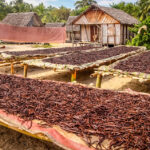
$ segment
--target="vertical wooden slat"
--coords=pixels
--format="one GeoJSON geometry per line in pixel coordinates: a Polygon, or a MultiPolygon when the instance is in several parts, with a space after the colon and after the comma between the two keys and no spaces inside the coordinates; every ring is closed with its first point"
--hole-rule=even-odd
{"type": "Polygon", "coordinates": [[[101,37],[101,44],[103,47],[103,25],[101,23],[101,33],[100,31],[101,37]]]}
{"type": "Polygon", "coordinates": [[[82,35],[81,28],[82,26],[80,24],[80,41],[82,41],[82,35]]]}
{"type": "Polygon", "coordinates": [[[114,23],[114,33],[115,31],[114,36],[114,46],[116,46],[116,35],[117,37],[116,30],[116,25],[114,23]]]}
{"type": "Polygon", "coordinates": [[[127,24],[126,26],[126,38],[125,42],[126,40],[125,45],[127,43],[128,35],[127,24]]]}
{"type": "Polygon", "coordinates": [[[120,23],[120,43],[121,45],[123,43],[122,39],[123,41],[122,36],[123,32],[122,31],[122,25],[120,23]]]}
{"type": "Polygon", "coordinates": [[[123,36],[122,34],[123,41],[123,45],[124,43],[124,24],[123,27],[123,36]]]}
{"type": "Polygon", "coordinates": [[[108,34],[108,23],[107,26],[107,47],[108,45],[108,39],[109,41],[108,37],[109,39],[108,34]]]}

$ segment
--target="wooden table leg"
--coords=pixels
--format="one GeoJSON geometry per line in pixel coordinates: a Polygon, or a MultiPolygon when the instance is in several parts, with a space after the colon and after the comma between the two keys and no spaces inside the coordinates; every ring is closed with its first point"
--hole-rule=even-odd
{"type": "Polygon", "coordinates": [[[56,72],[56,68],[53,68],[53,71],[56,72]]]}
{"type": "Polygon", "coordinates": [[[71,75],[71,82],[77,81],[76,80],[76,70],[74,70],[71,75]]]}
{"type": "Polygon", "coordinates": [[[14,65],[15,64],[11,63],[11,74],[14,74],[14,65]]]}
{"type": "Polygon", "coordinates": [[[27,77],[28,65],[24,64],[24,77],[26,78],[27,77]]]}
{"type": "Polygon", "coordinates": [[[97,77],[96,84],[96,88],[101,88],[102,79],[102,75],[100,74],[98,74],[97,77]]]}

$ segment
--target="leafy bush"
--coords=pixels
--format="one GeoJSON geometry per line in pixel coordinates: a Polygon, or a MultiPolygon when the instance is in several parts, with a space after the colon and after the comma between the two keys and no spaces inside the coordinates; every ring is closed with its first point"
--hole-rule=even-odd
{"type": "Polygon", "coordinates": [[[150,49],[150,16],[148,17],[143,21],[139,24],[134,26],[135,27],[129,29],[137,35],[130,41],[128,41],[129,46],[130,45],[137,46],[144,46],[148,48],[146,49],[150,49]]]}

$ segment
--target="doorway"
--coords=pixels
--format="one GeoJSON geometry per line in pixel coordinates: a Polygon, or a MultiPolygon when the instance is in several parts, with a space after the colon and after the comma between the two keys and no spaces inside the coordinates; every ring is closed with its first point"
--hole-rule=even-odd
{"type": "Polygon", "coordinates": [[[90,25],[91,37],[91,42],[98,42],[99,40],[99,29],[96,25],[92,25],[91,27],[90,25]]]}

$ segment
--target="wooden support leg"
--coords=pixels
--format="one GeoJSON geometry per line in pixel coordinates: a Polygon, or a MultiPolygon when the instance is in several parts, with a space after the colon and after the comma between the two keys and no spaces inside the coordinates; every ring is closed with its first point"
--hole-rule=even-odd
{"type": "Polygon", "coordinates": [[[24,67],[24,76],[26,79],[27,75],[28,65],[25,64],[24,67]]]}
{"type": "Polygon", "coordinates": [[[76,80],[76,70],[74,70],[71,75],[71,82],[77,81],[76,80]]]}
{"type": "Polygon", "coordinates": [[[53,68],[53,71],[56,72],[56,68],[53,68]]]}
{"type": "Polygon", "coordinates": [[[96,88],[101,88],[102,79],[102,75],[100,74],[97,75],[96,88]]]}
{"type": "Polygon", "coordinates": [[[11,63],[11,74],[14,74],[14,65],[15,64],[11,63]]]}

